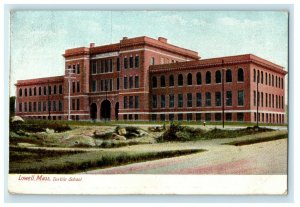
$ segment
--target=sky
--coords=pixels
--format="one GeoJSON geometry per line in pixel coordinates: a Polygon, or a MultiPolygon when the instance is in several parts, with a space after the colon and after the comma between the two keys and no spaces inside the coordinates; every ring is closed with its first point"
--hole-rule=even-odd
{"type": "Polygon", "coordinates": [[[167,38],[169,43],[189,49],[197,51],[202,59],[218,57],[251,53],[282,66],[288,71],[288,13],[281,11],[47,11],[12,11],[10,22],[10,55],[11,59],[10,78],[10,94],[15,95],[15,83],[19,80],[62,75],[64,74],[64,59],[62,55],[66,49],[77,47],[89,46],[92,42],[98,45],[117,43],[124,37],[148,36],[156,39],[161,36],[167,38]]]}

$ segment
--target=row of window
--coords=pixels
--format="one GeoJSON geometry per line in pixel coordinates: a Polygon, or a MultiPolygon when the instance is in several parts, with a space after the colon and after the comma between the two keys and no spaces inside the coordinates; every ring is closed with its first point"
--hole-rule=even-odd
{"type": "MultiPolygon", "coordinates": [[[[239,82],[243,82],[244,80],[244,73],[243,69],[239,68],[237,74],[237,81],[239,82]]],[[[222,81],[222,75],[220,70],[215,71],[215,83],[221,83],[222,81]]],[[[229,68],[226,71],[226,76],[225,81],[228,82],[232,82],[232,72],[229,68]]],[[[177,85],[179,86],[183,86],[184,84],[184,78],[182,74],[177,75],[177,85]]],[[[186,85],[193,85],[193,74],[189,73],[186,78],[186,85]]],[[[212,83],[211,78],[211,72],[207,71],[205,75],[205,82],[206,84],[210,84],[212,83]]],[[[196,75],[196,84],[201,86],[202,82],[202,76],[200,71],[196,75]]],[[[165,75],[161,75],[163,76],[160,76],[160,87],[166,87],[166,80],[165,75]]],[[[152,80],[152,88],[156,88],[158,86],[157,81],[157,77],[153,75],[152,80]]],[[[174,86],[174,75],[170,75],[169,78],[169,82],[168,86],[174,86]]]]}
{"type": "MultiPolygon", "coordinates": [[[[91,71],[92,74],[107,73],[113,72],[113,59],[103,59],[105,60],[101,60],[97,62],[96,60],[96,62],[92,62],[91,71]]],[[[119,68],[118,66],[117,68],[119,68]]]]}
{"type": "Polygon", "coordinates": [[[38,86],[38,91],[36,87],[32,88],[26,88],[24,89],[20,88],[19,91],[19,97],[21,97],[23,96],[23,92],[24,90],[24,95],[25,97],[30,96],[35,96],[40,95],[38,96],[45,95],[51,95],[52,93],[55,94],[61,94],[63,93],[63,89],[62,85],[59,85],[58,90],[57,92],[57,85],[54,85],[53,87],[49,85],[50,86],[44,86],[42,89],[41,85],[39,88],[38,86]]]}
{"type": "MultiPolygon", "coordinates": [[[[48,119],[53,120],[62,120],[63,118],[63,116],[52,116],[52,114],[49,118],[49,116],[29,116],[25,118],[30,119],[39,119],[44,120],[48,119]]],[[[71,120],[80,120],[79,115],[71,115],[71,120]]]]}
{"type": "MultiPolygon", "coordinates": [[[[99,87],[98,89],[97,84],[97,80],[93,80],[92,83],[92,92],[96,92],[100,90],[101,91],[112,91],[113,89],[113,79],[104,79],[106,80],[100,79],[102,80],[98,80],[100,86],[99,87]]],[[[117,83],[117,90],[119,90],[119,78],[116,79],[117,83]]]]}
{"type": "MultiPolygon", "coordinates": [[[[160,57],[160,64],[169,64],[171,62],[172,63],[176,63],[174,62],[178,63],[179,62],[173,59],[170,61],[170,59],[165,57],[160,57]]],[[[155,57],[151,57],[150,61],[150,65],[155,65],[155,57]]]]}
{"type": "Polygon", "coordinates": [[[45,101],[43,102],[29,102],[19,103],[19,112],[34,112],[57,111],[63,111],[63,102],[61,101],[45,101]]]}
{"type": "MultiPolygon", "coordinates": [[[[177,94],[177,105],[176,107],[180,108],[184,107],[184,97],[186,101],[186,107],[202,107],[202,93],[196,93],[196,103],[194,103],[193,97],[193,93],[188,93],[186,94],[177,94]]],[[[158,99],[159,97],[160,105],[159,103],[160,108],[174,108],[175,106],[175,94],[165,95],[164,94],[159,96],[157,95],[152,95],[152,108],[157,108],[158,106],[158,99]],[[168,105],[166,104],[166,100],[168,96],[168,105]]],[[[244,92],[245,91],[241,90],[236,92],[238,93],[237,94],[238,106],[243,106],[244,104],[244,92]]],[[[214,93],[215,97],[215,101],[214,106],[222,106],[222,97],[221,92],[216,92],[214,93]]],[[[226,105],[227,106],[232,106],[232,91],[226,91],[226,96],[224,101],[226,105]]],[[[210,92],[206,92],[205,95],[205,106],[212,106],[212,93],[210,92]]]]}
{"type": "Polygon", "coordinates": [[[123,107],[125,109],[129,108],[130,109],[135,108],[139,108],[139,96],[124,96],[123,107]]]}
{"type": "Polygon", "coordinates": [[[258,105],[259,106],[264,107],[264,96],[265,98],[265,107],[276,108],[284,109],[284,97],[282,96],[271,94],[265,93],[265,97],[263,92],[259,92],[257,93],[254,89],[253,94],[253,104],[254,106],[258,105]]]}
{"type": "Polygon", "coordinates": [[[80,74],[80,65],[78,62],[77,64],[69,65],[68,66],[68,70],[70,71],[67,71],[67,75],[69,72],[75,74],[80,74]]]}
{"type": "Polygon", "coordinates": [[[257,117],[258,119],[259,122],[272,123],[284,123],[284,116],[283,114],[279,114],[263,113],[258,113],[258,118],[257,115],[257,113],[254,113],[254,121],[258,121],[257,120],[257,117]]]}
{"type": "Polygon", "coordinates": [[[265,72],[265,76],[264,77],[264,72],[262,71],[257,70],[257,72],[254,68],[253,79],[253,81],[256,82],[267,85],[278,88],[282,88],[282,90],[284,86],[283,79],[283,78],[278,77],[270,74],[270,73],[265,72]]]}

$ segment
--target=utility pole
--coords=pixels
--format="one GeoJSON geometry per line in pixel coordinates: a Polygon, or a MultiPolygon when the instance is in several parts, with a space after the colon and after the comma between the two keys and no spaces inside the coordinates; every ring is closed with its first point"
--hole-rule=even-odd
{"type": "Polygon", "coordinates": [[[225,103],[224,99],[225,101],[224,85],[224,61],[222,58],[222,124],[224,129],[225,115],[225,103]]]}

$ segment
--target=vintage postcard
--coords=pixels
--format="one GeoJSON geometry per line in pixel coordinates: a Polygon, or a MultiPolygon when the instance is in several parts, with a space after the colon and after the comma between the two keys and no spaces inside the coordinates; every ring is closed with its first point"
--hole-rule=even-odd
{"type": "Polygon", "coordinates": [[[285,195],[289,192],[287,186],[288,152],[288,90],[288,12],[280,11],[73,11],[43,10],[12,10],[10,14],[10,87],[9,154],[8,191],[14,194],[196,194],[223,195],[285,195]]]}

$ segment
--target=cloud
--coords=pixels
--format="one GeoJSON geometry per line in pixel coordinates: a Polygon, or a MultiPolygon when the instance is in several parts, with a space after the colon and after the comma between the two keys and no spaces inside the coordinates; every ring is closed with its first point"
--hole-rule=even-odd
{"type": "Polygon", "coordinates": [[[164,16],[163,16],[159,19],[162,21],[169,23],[182,25],[182,26],[187,24],[187,22],[182,16],[176,15],[166,15],[164,16]]]}
{"type": "Polygon", "coordinates": [[[219,18],[217,21],[219,24],[229,26],[258,26],[262,24],[262,22],[260,21],[255,21],[248,19],[240,19],[229,17],[221,17],[223,18],[219,18]]]}

